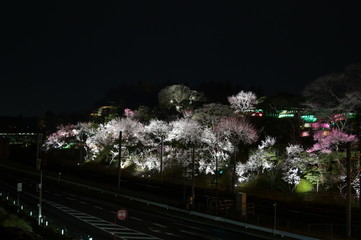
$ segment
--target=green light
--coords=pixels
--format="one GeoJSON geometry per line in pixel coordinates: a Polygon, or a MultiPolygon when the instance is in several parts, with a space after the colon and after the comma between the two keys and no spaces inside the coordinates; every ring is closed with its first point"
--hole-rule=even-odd
{"type": "Polygon", "coordinates": [[[293,117],[295,116],[294,111],[290,111],[284,110],[280,112],[278,116],[278,118],[288,118],[293,117]]]}
{"type": "Polygon", "coordinates": [[[294,117],[294,114],[289,113],[287,114],[280,113],[282,114],[279,114],[278,118],[283,118],[294,117]]]}
{"type": "Polygon", "coordinates": [[[302,115],[301,118],[303,120],[307,123],[309,123],[316,122],[317,120],[317,118],[313,115],[302,115]]]}
{"type": "Polygon", "coordinates": [[[356,118],[356,114],[354,113],[349,113],[349,118],[352,119],[356,118]]]}
{"type": "Polygon", "coordinates": [[[63,147],[63,149],[69,149],[76,143],[69,143],[69,144],[63,147]]]}

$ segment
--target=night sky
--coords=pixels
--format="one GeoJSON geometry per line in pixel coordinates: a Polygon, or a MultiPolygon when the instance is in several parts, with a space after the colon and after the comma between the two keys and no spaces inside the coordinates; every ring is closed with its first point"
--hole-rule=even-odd
{"type": "Polygon", "coordinates": [[[156,83],[167,82],[194,85],[208,81],[229,81],[246,87],[262,87],[266,95],[273,95],[280,91],[284,91],[296,94],[300,93],[305,85],[318,77],[334,72],[342,72],[345,66],[361,61],[361,20],[360,7],[340,0],[337,5],[321,1],[291,1],[204,1],[196,3],[193,1],[116,1],[112,2],[74,1],[17,1],[9,0],[0,2],[1,33],[0,66],[1,91],[0,98],[0,115],[19,116],[40,115],[48,111],[56,113],[67,113],[92,110],[94,103],[102,99],[106,90],[118,87],[121,83],[148,82],[156,83]]]}

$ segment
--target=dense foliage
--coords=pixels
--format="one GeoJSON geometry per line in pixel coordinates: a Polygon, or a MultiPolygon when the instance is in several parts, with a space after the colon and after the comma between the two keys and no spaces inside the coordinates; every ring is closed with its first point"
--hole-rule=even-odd
{"type": "MultiPolygon", "coordinates": [[[[44,143],[44,148],[48,151],[76,146],[86,151],[85,162],[100,162],[112,167],[116,167],[121,151],[122,168],[133,166],[138,171],[158,171],[176,166],[181,166],[185,169],[195,168],[197,173],[214,175],[220,167],[234,167],[234,172],[237,176],[239,183],[245,183],[257,180],[260,176],[268,178],[270,188],[274,188],[277,182],[281,181],[289,186],[290,190],[308,191],[319,186],[324,190],[338,187],[342,195],[345,184],[345,154],[339,151],[344,149],[344,143],[357,143],[357,136],[350,131],[346,132],[345,126],[349,115],[343,112],[337,112],[338,108],[332,106],[332,110],[319,111],[322,115],[317,126],[326,122],[329,129],[314,128],[307,140],[299,140],[295,138],[289,143],[278,143],[277,139],[287,139],[280,135],[267,136],[268,128],[256,123],[255,118],[266,118],[256,108],[261,102],[254,93],[242,91],[235,95],[228,97],[229,105],[214,103],[204,103],[205,97],[200,93],[182,85],[173,85],[162,90],[159,94],[159,98],[163,111],[162,118],[144,116],[144,111],[125,109],[123,115],[101,122],[79,123],[75,125],[59,126],[57,131],[51,134],[44,143]],[[242,158],[232,159],[237,151],[241,152],[247,159],[242,158]],[[325,117],[326,112],[334,114],[325,117]],[[161,169],[161,158],[163,169],[161,169]]],[[[359,172],[354,172],[353,185],[355,193],[359,196],[359,172]]],[[[301,114],[310,110],[310,108],[298,108],[297,113],[291,116],[302,124],[301,114]]],[[[310,95],[313,91],[320,91],[318,80],[308,87],[310,95]]],[[[314,108],[320,105],[307,103],[314,108]]],[[[344,95],[350,97],[357,94],[353,93],[344,95]]],[[[322,101],[319,96],[315,101],[322,101]]],[[[276,105],[272,105],[273,111],[276,105]]],[[[293,134],[298,133],[295,129],[293,134]]]]}

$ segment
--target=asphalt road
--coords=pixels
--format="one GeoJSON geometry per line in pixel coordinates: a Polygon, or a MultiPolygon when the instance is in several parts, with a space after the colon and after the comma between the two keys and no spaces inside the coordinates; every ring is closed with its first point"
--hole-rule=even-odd
{"type": "MultiPolygon", "coordinates": [[[[214,240],[221,239],[263,239],[256,237],[247,235],[203,224],[177,219],[171,216],[166,216],[137,209],[121,204],[117,204],[105,200],[101,200],[75,192],[69,192],[65,190],[57,184],[43,179],[43,215],[50,224],[55,224],[64,228],[66,232],[74,236],[78,239],[105,239],[103,240],[112,239],[210,239],[214,240]],[[127,209],[127,218],[124,220],[118,220],[115,213],[120,209],[127,209]]],[[[25,204],[37,212],[38,194],[35,190],[39,180],[21,174],[11,173],[5,169],[0,168],[1,191],[11,194],[16,199],[16,183],[21,179],[23,183],[23,189],[19,196],[20,202],[25,204]]]]}

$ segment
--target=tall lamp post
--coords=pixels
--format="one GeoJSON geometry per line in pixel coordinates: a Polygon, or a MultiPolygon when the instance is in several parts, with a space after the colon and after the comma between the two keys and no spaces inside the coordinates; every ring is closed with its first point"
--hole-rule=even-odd
{"type": "Polygon", "coordinates": [[[274,226],[273,231],[275,237],[276,234],[276,229],[277,217],[276,213],[277,207],[277,202],[276,202],[273,204],[274,208],[274,226]]]}
{"type": "Polygon", "coordinates": [[[121,149],[122,135],[122,131],[120,131],[119,134],[119,151],[118,156],[119,154],[118,167],[118,181],[117,188],[118,192],[120,190],[121,174],[121,149]]]}
{"type": "Polygon", "coordinates": [[[163,144],[164,138],[165,137],[161,136],[161,142],[160,157],[160,184],[162,184],[163,178],[163,144]]]}
{"type": "Polygon", "coordinates": [[[42,224],[41,223],[42,213],[42,165],[40,157],[39,159],[40,151],[40,147],[42,140],[42,133],[38,134],[37,145],[36,160],[37,166],[36,166],[40,171],[40,182],[38,186],[39,196],[38,213],[38,225],[42,224]]]}
{"type": "Polygon", "coordinates": [[[346,179],[347,185],[347,190],[346,209],[346,236],[349,238],[351,238],[351,144],[349,141],[347,144],[347,153],[346,157],[347,165],[346,179]]]}

